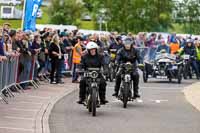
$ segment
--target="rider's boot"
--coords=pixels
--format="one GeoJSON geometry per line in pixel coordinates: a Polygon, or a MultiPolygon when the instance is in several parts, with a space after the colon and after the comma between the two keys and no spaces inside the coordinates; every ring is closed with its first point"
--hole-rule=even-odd
{"type": "Polygon", "coordinates": [[[108,103],[108,102],[105,97],[105,93],[101,93],[103,92],[99,93],[100,97],[100,104],[104,105],[104,104],[108,103]]]}
{"type": "Polygon", "coordinates": [[[118,97],[119,89],[120,89],[121,77],[120,76],[116,76],[115,88],[114,92],[115,90],[115,92],[112,96],[118,97]]]}
{"type": "Polygon", "coordinates": [[[114,92],[115,91],[112,95],[113,96],[118,97],[119,88],[116,84],[115,88],[114,92]]]}
{"type": "Polygon", "coordinates": [[[76,102],[79,104],[84,104],[84,102],[85,100],[81,98],[76,102]]]}

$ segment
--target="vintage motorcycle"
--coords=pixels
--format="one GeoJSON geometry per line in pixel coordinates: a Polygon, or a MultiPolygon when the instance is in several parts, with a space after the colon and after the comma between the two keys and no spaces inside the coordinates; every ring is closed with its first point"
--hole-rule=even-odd
{"type": "Polygon", "coordinates": [[[127,105],[128,101],[132,101],[134,100],[133,97],[133,88],[132,84],[133,86],[132,81],[133,83],[131,73],[133,73],[134,69],[133,64],[129,63],[123,63],[125,64],[121,64],[119,68],[120,73],[121,71],[121,76],[122,82],[120,88],[120,93],[118,97],[120,101],[121,100],[123,103],[123,107],[126,108],[127,108],[127,105]]]}
{"type": "Polygon", "coordinates": [[[86,98],[85,105],[90,113],[91,112],[92,112],[92,116],[96,116],[96,111],[97,107],[100,107],[99,98],[99,87],[101,78],[100,73],[101,75],[101,71],[100,68],[88,68],[87,71],[84,72],[84,76],[87,80],[86,81],[87,86],[86,89],[86,98]]]}
{"type": "Polygon", "coordinates": [[[164,79],[168,79],[170,83],[171,81],[172,83],[172,79],[177,79],[177,82],[180,84],[182,80],[183,65],[183,61],[181,60],[176,60],[176,57],[177,56],[166,53],[157,53],[156,56],[155,61],[151,62],[145,61],[144,64],[143,76],[143,80],[145,83],[149,81],[147,80],[150,78],[164,79]]]}

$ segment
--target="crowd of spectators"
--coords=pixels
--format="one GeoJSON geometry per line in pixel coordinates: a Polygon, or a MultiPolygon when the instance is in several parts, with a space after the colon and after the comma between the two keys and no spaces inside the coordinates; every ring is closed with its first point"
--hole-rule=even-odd
{"type": "MultiPolygon", "coordinates": [[[[148,54],[149,60],[154,60],[156,51],[163,47],[168,47],[167,52],[172,53],[172,54],[180,49],[180,48],[185,46],[187,38],[180,36],[176,36],[176,34],[171,34],[168,38],[164,38],[161,34],[152,33],[150,34],[143,32],[141,32],[136,35],[129,33],[124,33],[120,34],[117,32],[112,32],[109,34],[87,34],[81,33],[77,30],[73,31],[69,31],[66,29],[62,31],[49,28],[44,28],[43,30],[39,30],[35,32],[27,31],[23,31],[20,29],[12,29],[10,24],[6,23],[0,28],[0,62],[8,59],[8,57],[19,56],[19,63],[17,67],[18,69],[18,82],[20,82],[29,79],[29,73],[34,69],[34,80],[44,80],[42,75],[49,75],[51,85],[52,84],[62,84],[64,83],[62,79],[64,72],[68,71],[72,71],[72,82],[78,82],[78,75],[75,73],[76,63],[73,58],[75,57],[74,53],[76,53],[77,44],[81,44],[81,51],[80,56],[84,55],[85,47],[89,41],[93,41],[97,43],[100,48],[99,52],[103,53],[102,52],[106,49],[123,45],[123,37],[130,37],[135,41],[134,46],[140,49],[141,56],[144,60],[144,55],[148,54]],[[34,68],[30,67],[34,64],[34,68]]],[[[29,89],[27,84],[23,85],[23,89],[29,89]]],[[[199,44],[197,37],[193,41],[199,44]]],[[[199,69],[200,63],[200,58],[198,61],[199,69]]]]}

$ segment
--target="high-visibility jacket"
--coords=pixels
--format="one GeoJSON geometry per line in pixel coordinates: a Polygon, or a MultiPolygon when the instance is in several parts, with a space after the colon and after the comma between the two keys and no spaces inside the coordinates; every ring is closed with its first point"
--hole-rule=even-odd
{"type": "Polygon", "coordinates": [[[198,48],[196,47],[197,60],[200,61],[200,48],[198,48]]]}
{"type": "Polygon", "coordinates": [[[72,56],[73,60],[73,63],[76,64],[80,64],[81,60],[81,56],[82,50],[81,44],[78,43],[74,46],[73,51],[73,58],[72,56]]]}
{"type": "Polygon", "coordinates": [[[180,49],[180,45],[177,43],[170,43],[170,48],[171,54],[173,54],[179,50],[180,49]]]}

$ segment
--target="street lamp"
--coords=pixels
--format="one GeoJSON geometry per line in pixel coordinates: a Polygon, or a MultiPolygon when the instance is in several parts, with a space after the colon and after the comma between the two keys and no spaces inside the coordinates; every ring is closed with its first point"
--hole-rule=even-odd
{"type": "Polygon", "coordinates": [[[105,21],[105,17],[106,9],[103,8],[99,10],[99,13],[98,18],[99,16],[98,20],[99,26],[99,30],[102,31],[102,27],[103,23],[107,23],[105,21]]]}

